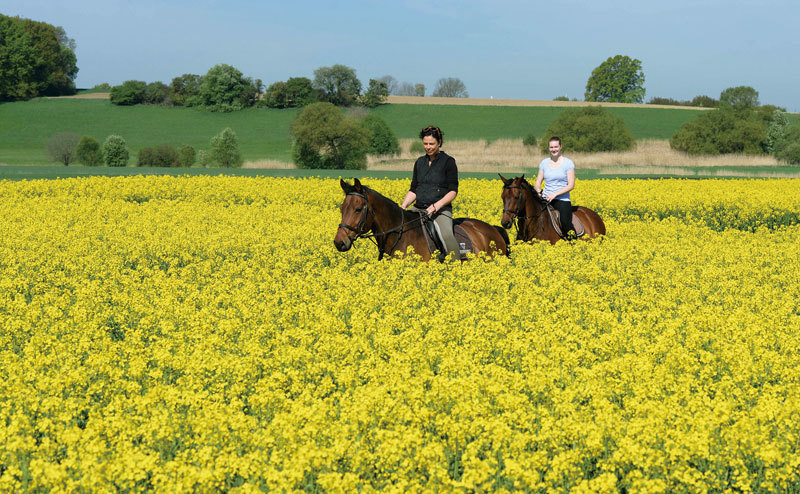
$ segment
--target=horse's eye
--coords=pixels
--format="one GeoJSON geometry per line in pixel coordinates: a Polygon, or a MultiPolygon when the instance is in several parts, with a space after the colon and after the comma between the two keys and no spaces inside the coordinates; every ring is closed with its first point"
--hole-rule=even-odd
{"type": "Polygon", "coordinates": [[[357,209],[356,207],[355,212],[360,212],[364,209],[360,207],[358,208],[357,209]]]}

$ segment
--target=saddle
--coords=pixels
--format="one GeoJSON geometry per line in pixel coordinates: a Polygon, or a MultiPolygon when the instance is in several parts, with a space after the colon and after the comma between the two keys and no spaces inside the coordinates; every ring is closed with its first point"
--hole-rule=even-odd
{"type": "MultiPolygon", "coordinates": [[[[420,213],[424,235],[431,255],[437,250],[441,253],[445,252],[444,243],[437,230],[432,220],[424,213],[420,213]]],[[[459,253],[462,260],[466,259],[466,253],[470,252],[474,252],[472,241],[465,231],[460,225],[464,220],[464,218],[453,218],[453,231],[455,238],[459,245],[459,253]]],[[[440,255],[440,260],[444,259],[444,255],[440,255]]]]}
{"type": "MultiPolygon", "coordinates": [[[[547,207],[548,216],[550,219],[552,225],[556,232],[560,237],[565,238],[565,233],[561,231],[560,222],[560,213],[555,208],[548,204],[547,207]]],[[[585,234],[585,230],[584,226],[577,215],[573,214],[579,209],[579,206],[572,206],[572,225],[578,238],[585,234]]]]}

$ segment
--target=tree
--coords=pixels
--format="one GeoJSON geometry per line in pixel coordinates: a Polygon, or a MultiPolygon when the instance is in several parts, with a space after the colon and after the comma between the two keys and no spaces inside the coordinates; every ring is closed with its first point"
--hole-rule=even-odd
{"type": "Polygon", "coordinates": [[[725,89],[720,93],[720,107],[729,107],[736,111],[745,111],[754,109],[759,106],[759,93],[754,88],[747,86],[739,86],[725,89]]]}
{"type": "Polygon", "coordinates": [[[103,164],[103,153],[99,142],[91,136],[83,135],[78,143],[76,150],[76,157],[79,162],[85,165],[92,166],[103,164]]]}
{"type": "Polygon", "coordinates": [[[8,17],[0,14],[0,101],[26,100],[39,94],[37,87],[34,83],[34,67],[39,64],[37,52],[34,48],[30,35],[23,28],[18,19],[8,17]]]}
{"type": "Polygon", "coordinates": [[[634,142],[632,135],[621,118],[615,117],[607,110],[599,106],[591,106],[580,108],[569,108],[562,111],[554,123],[547,128],[540,144],[540,149],[547,154],[550,137],[557,136],[562,138],[564,146],[568,151],[589,152],[601,152],[627,150],[632,149],[634,142]]]}
{"type": "Polygon", "coordinates": [[[125,139],[118,135],[109,135],[106,139],[103,145],[103,151],[105,163],[109,166],[122,167],[127,166],[130,155],[125,139]]]}
{"type": "Polygon", "coordinates": [[[143,103],[154,105],[162,105],[167,103],[170,99],[170,87],[160,81],[156,81],[146,85],[143,98],[143,103]]]}
{"type": "Polygon", "coordinates": [[[184,106],[188,107],[195,106],[200,104],[200,89],[203,78],[199,75],[191,74],[184,74],[171,80],[170,91],[173,104],[180,106],[184,106]]]}
{"type": "Polygon", "coordinates": [[[396,94],[396,90],[398,89],[398,82],[393,76],[389,75],[385,75],[375,80],[381,82],[385,82],[388,94],[392,95],[396,94]]]}
{"type": "Polygon", "coordinates": [[[286,83],[282,81],[278,81],[273,83],[266,89],[263,102],[267,107],[281,109],[289,107],[286,83]]]}
{"type": "Polygon", "coordinates": [[[66,166],[75,161],[76,155],[76,151],[79,141],[79,137],[75,133],[69,132],[61,132],[51,137],[47,144],[47,150],[51,157],[56,161],[61,163],[66,166]]]}
{"type": "Polygon", "coordinates": [[[586,84],[585,101],[592,102],[606,102],[643,103],[645,94],[644,83],[645,77],[642,70],[640,61],[620,54],[609,58],[592,71],[591,75],[586,84]]]}
{"type": "Polygon", "coordinates": [[[112,87],[110,93],[110,102],[117,105],[128,106],[140,104],[145,101],[145,93],[148,85],[143,81],[129,80],[120,85],[112,87]]]}
{"type": "Polygon", "coordinates": [[[183,167],[190,167],[194,165],[196,158],[196,151],[192,146],[188,145],[182,145],[178,151],[178,166],[183,167]]]}
{"type": "Polygon", "coordinates": [[[463,82],[458,78],[447,77],[439,79],[436,84],[432,94],[433,97],[447,97],[468,98],[469,95],[463,82]]]}
{"type": "Polygon", "coordinates": [[[267,89],[264,97],[264,101],[267,107],[274,108],[288,108],[305,106],[315,100],[314,89],[313,91],[311,80],[305,77],[292,77],[285,82],[279,81],[274,83],[267,89]]]}
{"type": "Polygon", "coordinates": [[[788,127],[781,138],[777,142],[775,146],[775,157],[792,165],[800,164],[800,125],[793,125],[788,127]]]}
{"type": "Polygon", "coordinates": [[[243,161],[238,146],[238,139],[234,131],[229,128],[225,128],[221,133],[211,138],[210,147],[211,159],[223,167],[231,168],[234,167],[240,167],[243,161]]]}
{"type": "Polygon", "coordinates": [[[75,94],[76,90],[74,80],[78,72],[75,53],[75,41],[67,37],[62,27],[28,19],[21,19],[22,26],[30,35],[34,49],[39,56],[38,62],[34,67],[34,77],[38,95],[53,96],[75,94]]]}
{"type": "Polygon", "coordinates": [[[734,111],[730,106],[716,110],[703,112],[695,119],[685,123],[681,127],[670,139],[670,148],[695,155],[706,154],[712,155],[732,153],[761,154],[766,146],[766,124],[753,112],[741,113],[734,111]]]}
{"type": "Polygon", "coordinates": [[[355,103],[361,92],[362,87],[361,83],[356,76],[355,70],[346,66],[337,64],[330,67],[320,67],[314,71],[314,79],[312,84],[313,88],[319,92],[319,97],[321,101],[331,103],[338,106],[349,106],[355,103]]]}
{"type": "Polygon", "coordinates": [[[425,89],[426,91],[425,85],[421,83],[418,83],[414,85],[414,96],[423,97],[425,96],[425,89]]]}
{"type": "Polygon", "coordinates": [[[241,110],[254,105],[262,89],[263,85],[260,80],[254,80],[245,77],[238,69],[226,64],[220,64],[211,68],[203,78],[199,90],[199,104],[209,111],[227,112],[241,110]]]}
{"type": "Polygon", "coordinates": [[[378,155],[395,154],[399,153],[399,143],[396,136],[385,121],[375,114],[370,114],[361,120],[361,126],[370,131],[369,146],[367,152],[371,154],[378,155]]]}
{"type": "Polygon", "coordinates": [[[773,113],[773,117],[767,128],[767,137],[765,149],[768,153],[774,153],[777,144],[783,137],[789,125],[789,122],[786,116],[786,112],[776,108],[773,113]]]}
{"type": "Polygon", "coordinates": [[[339,109],[331,103],[321,102],[309,105],[300,113],[292,125],[291,132],[295,139],[293,154],[294,162],[302,168],[351,169],[364,169],[366,165],[366,153],[369,146],[369,131],[363,127],[353,118],[345,117],[339,109]]]}
{"type": "Polygon", "coordinates": [[[370,79],[368,88],[361,99],[363,105],[369,108],[375,107],[385,102],[389,94],[387,87],[385,82],[379,81],[374,79],[370,79]]]}
{"type": "Polygon", "coordinates": [[[415,87],[413,84],[406,82],[401,82],[397,87],[393,94],[399,96],[415,96],[415,87]]]}

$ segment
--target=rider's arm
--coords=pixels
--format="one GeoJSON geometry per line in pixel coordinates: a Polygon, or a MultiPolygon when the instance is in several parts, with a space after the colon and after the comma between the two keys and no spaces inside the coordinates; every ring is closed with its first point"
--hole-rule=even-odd
{"type": "Polygon", "coordinates": [[[544,178],[543,170],[542,170],[540,166],[537,176],[534,187],[537,193],[537,194],[541,195],[542,187],[542,182],[544,178]]]}
{"type": "Polygon", "coordinates": [[[408,191],[401,205],[402,210],[403,209],[407,209],[408,206],[416,200],[416,195],[413,191],[408,191]]]}
{"type": "Polygon", "coordinates": [[[444,195],[441,199],[433,203],[434,212],[438,211],[452,202],[457,196],[457,192],[451,190],[444,195]]]}

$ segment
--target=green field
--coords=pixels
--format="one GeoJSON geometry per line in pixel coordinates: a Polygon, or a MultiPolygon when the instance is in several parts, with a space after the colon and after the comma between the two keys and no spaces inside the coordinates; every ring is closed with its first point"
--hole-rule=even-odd
{"type": "MultiPolygon", "coordinates": [[[[131,151],[132,163],[140,148],[165,144],[176,146],[187,144],[198,150],[209,148],[209,139],[226,127],[233,128],[239,139],[240,149],[245,160],[271,159],[291,162],[291,138],[288,130],[298,110],[251,109],[230,113],[211,113],[184,107],[116,106],[105,100],[83,99],[40,99],[30,101],[0,104],[0,165],[44,165],[53,163],[45,149],[49,138],[59,132],[70,131],[80,135],[90,135],[102,143],[109,134],[119,134],[125,138],[131,151]]],[[[443,128],[447,139],[490,140],[501,138],[520,138],[530,133],[541,134],[564,108],[552,107],[527,107],[412,105],[387,104],[372,110],[389,124],[399,138],[414,138],[422,126],[435,124],[443,128]]],[[[610,108],[611,112],[623,119],[636,138],[668,138],[685,122],[696,117],[697,111],[678,109],[643,108],[610,108]]]]}

